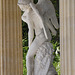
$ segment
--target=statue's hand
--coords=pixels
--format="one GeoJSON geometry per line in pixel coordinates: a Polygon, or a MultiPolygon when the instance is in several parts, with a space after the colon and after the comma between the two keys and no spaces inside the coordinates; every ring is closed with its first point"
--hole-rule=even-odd
{"type": "Polygon", "coordinates": [[[25,22],[26,22],[27,24],[28,20],[26,16],[22,16],[21,19],[25,22]]]}
{"type": "Polygon", "coordinates": [[[37,9],[35,4],[33,3],[31,3],[29,4],[33,11],[39,14],[39,13],[38,9],[37,9]]]}
{"type": "Polygon", "coordinates": [[[28,23],[28,13],[26,12],[24,12],[21,18],[24,22],[28,23]]]}

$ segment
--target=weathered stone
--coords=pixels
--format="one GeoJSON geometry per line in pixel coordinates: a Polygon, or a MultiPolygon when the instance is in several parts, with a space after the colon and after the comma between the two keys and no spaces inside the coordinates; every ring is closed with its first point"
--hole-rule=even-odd
{"type": "Polygon", "coordinates": [[[46,41],[49,42],[50,42],[52,38],[51,39],[51,34],[49,30],[50,29],[53,35],[56,35],[56,31],[55,28],[57,29],[59,28],[56,16],[54,7],[50,0],[38,0],[38,2],[39,3],[35,4],[32,2],[31,2],[27,4],[18,4],[21,10],[25,12],[23,13],[22,17],[22,20],[28,24],[29,32],[29,48],[26,58],[26,59],[27,75],[55,75],[56,73],[55,69],[53,67],[54,66],[49,64],[52,63],[51,55],[52,54],[48,53],[51,48],[51,47],[49,44],[50,47],[48,47],[48,44],[45,44],[46,41]],[[36,60],[34,63],[34,60],[35,60],[42,55],[42,53],[43,52],[44,55],[45,54],[47,55],[43,57],[43,61],[45,62],[41,62],[41,60],[40,60],[41,58],[37,60],[42,63],[40,63],[38,67],[37,65],[38,63],[36,60]],[[44,49],[42,46],[44,44],[46,45],[44,45],[46,48],[44,52],[43,51],[44,49]],[[39,51],[40,49],[38,48],[43,48],[40,50],[42,50],[42,52],[39,51]],[[34,32],[35,30],[35,35],[36,35],[34,39],[34,32]],[[35,54],[37,56],[38,54],[38,57],[36,57],[34,58],[35,54]],[[39,52],[37,54],[37,49],[39,52]],[[44,69],[42,68],[41,70],[41,67],[44,67],[44,69]],[[35,68],[34,66],[35,63],[35,68]],[[52,67],[50,67],[51,65],[52,67]],[[40,69],[40,73],[39,71],[40,69]]]}

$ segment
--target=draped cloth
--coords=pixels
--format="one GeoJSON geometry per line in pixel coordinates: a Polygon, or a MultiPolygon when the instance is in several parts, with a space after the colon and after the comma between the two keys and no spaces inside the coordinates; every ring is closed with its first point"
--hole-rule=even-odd
{"type": "Polygon", "coordinates": [[[34,64],[34,74],[32,75],[57,75],[57,73],[55,69],[55,67],[54,69],[52,62],[53,64],[53,57],[54,59],[53,52],[54,50],[52,44],[48,42],[46,42],[41,45],[43,46],[40,46],[36,54],[34,64]]]}

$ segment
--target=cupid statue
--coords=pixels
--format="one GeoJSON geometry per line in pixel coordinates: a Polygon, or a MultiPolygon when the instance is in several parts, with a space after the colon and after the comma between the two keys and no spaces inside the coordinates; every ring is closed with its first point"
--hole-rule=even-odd
{"type": "Polygon", "coordinates": [[[28,24],[29,31],[28,35],[29,43],[29,48],[26,58],[26,59],[27,75],[57,75],[56,71],[55,70],[55,69],[52,64],[53,56],[52,57],[53,48],[51,43],[49,43],[51,40],[51,35],[50,30],[54,36],[55,34],[56,36],[56,32],[55,27],[57,30],[59,26],[58,25],[57,19],[56,16],[54,7],[50,0],[38,0],[38,3],[36,4],[34,4],[32,0],[18,0],[18,5],[22,11],[24,11],[23,15],[22,16],[22,20],[28,24]],[[34,36],[35,33],[35,38],[34,36]]]}

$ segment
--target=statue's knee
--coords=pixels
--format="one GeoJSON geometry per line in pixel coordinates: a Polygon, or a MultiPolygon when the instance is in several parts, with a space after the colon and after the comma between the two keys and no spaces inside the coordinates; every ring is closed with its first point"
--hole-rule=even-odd
{"type": "Polygon", "coordinates": [[[33,58],[30,56],[32,55],[27,54],[26,56],[26,60],[29,59],[33,58]]]}
{"type": "Polygon", "coordinates": [[[30,58],[31,57],[27,54],[26,56],[26,60],[30,58]]]}
{"type": "Polygon", "coordinates": [[[33,61],[34,57],[35,56],[32,56],[28,54],[27,53],[26,60],[29,61],[33,61]]]}

